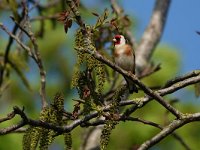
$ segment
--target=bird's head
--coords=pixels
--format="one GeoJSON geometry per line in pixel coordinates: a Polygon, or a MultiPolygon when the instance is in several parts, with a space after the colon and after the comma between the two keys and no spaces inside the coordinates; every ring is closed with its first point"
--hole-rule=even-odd
{"type": "Polygon", "coordinates": [[[114,45],[123,45],[127,42],[126,41],[123,35],[115,35],[113,39],[114,45]]]}

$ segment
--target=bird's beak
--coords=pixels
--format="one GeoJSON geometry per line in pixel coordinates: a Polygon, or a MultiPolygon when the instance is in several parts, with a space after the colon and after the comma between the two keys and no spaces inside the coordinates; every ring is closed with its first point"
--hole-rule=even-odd
{"type": "Polygon", "coordinates": [[[114,37],[113,42],[117,42],[117,41],[114,37]]]}

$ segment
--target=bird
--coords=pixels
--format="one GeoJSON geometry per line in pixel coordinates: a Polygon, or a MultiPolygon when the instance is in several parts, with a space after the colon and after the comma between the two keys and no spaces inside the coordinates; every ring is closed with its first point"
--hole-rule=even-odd
{"type": "MultiPolygon", "coordinates": [[[[127,44],[126,45],[126,40],[124,36],[122,35],[115,35],[113,39],[114,45],[114,59],[115,63],[123,69],[127,71],[129,71],[134,74],[135,74],[135,54],[134,50],[131,45],[127,44]]],[[[126,80],[129,91],[129,93],[131,93],[132,95],[133,92],[138,93],[138,90],[136,86],[131,79],[128,78],[124,76],[125,81],[126,80]]]]}

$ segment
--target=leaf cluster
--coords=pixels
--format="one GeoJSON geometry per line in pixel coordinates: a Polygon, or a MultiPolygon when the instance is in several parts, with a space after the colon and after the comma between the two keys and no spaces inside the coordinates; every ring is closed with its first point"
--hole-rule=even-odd
{"type": "MultiPolygon", "coordinates": [[[[51,129],[47,129],[42,127],[38,127],[30,126],[24,135],[23,140],[23,149],[26,150],[35,150],[39,143],[39,149],[43,150],[47,150],[49,146],[53,141],[58,134],[58,133],[51,129]]],[[[42,111],[40,115],[40,121],[50,123],[54,125],[63,125],[67,123],[66,120],[63,120],[64,100],[62,95],[60,94],[62,93],[57,93],[54,98],[53,102],[52,102],[51,106],[47,107],[45,107],[42,111]]],[[[63,133],[64,138],[66,146],[66,149],[71,149],[72,142],[70,133],[63,133]]]]}

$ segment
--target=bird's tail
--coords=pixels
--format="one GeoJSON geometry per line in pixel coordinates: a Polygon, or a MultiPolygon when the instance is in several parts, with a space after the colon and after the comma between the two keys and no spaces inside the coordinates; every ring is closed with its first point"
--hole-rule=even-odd
{"type": "Polygon", "coordinates": [[[136,86],[133,82],[133,81],[127,78],[125,78],[125,79],[127,83],[127,85],[129,89],[129,93],[132,94],[133,92],[138,93],[138,90],[136,86]]]}

